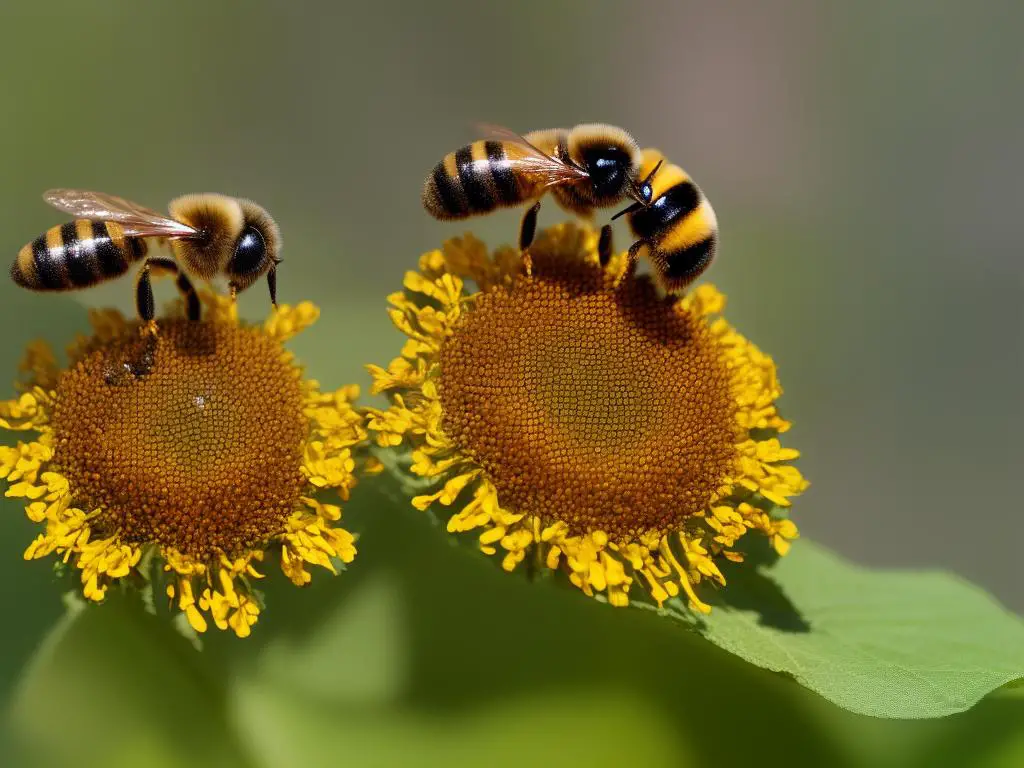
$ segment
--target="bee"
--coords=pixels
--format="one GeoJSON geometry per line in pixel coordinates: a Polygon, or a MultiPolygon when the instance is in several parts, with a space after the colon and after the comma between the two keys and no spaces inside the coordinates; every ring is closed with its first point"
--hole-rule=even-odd
{"type": "Polygon", "coordinates": [[[498,126],[483,126],[492,138],[474,142],[446,155],[435,167],[426,181],[422,195],[423,204],[428,213],[440,220],[462,219],[535,201],[525,214],[520,227],[519,244],[529,270],[528,249],[534,237],[541,198],[548,190],[563,209],[585,218],[591,217],[595,209],[616,205],[627,196],[641,205],[648,204],[637,181],[642,160],[639,146],[629,133],[618,127],[602,124],[580,124],[571,129],[550,129],[531,132],[523,136],[498,126]]]}
{"type": "Polygon", "coordinates": [[[233,297],[266,274],[271,301],[276,307],[276,269],[280,260],[281,238],[277,225],[266,211],[252,201],[212,193],[183,195],[169,202],[169,217],[124,199],[93,191],[57,189],[43,194],[48,204],[75,217],[73,221],[53,227],[20,249],[9,273],[16,284],[34,291],[69,291],[89,287],[124,274],[133,263],[142,262],[135,284],[135,302],[144,329],[155,332],[155,307],[150,274],[175,276],[177,288],[185,300],[188,319],[199,320],[201,303],[189,276],[209,280],[217,276],[226,276],[233,297]],[[173,258],[148,256],[149,240],[168,241],[173,258]]]}
{"type": "MultiPolygon", "coordinates": [[[[631,275],[643,250],[653,264],[656,281],[669,295],[678,295],[709,267],[715,256],[718,239],[718,226],[714,210],[700,189],[683,169],[666,161],[664,155],[656,149],[643,149],[640,173],[646,174],[639,185],[648,203],[635,203],[612,217],[613,220],[625,215],[632,233],[638,238],[629,249],[627,266],[624,275],[631,275]]],[[[607,264],[611,254],[611,228],[608,224],[602,229],[599,252],[602,264],[607,264]]]]}

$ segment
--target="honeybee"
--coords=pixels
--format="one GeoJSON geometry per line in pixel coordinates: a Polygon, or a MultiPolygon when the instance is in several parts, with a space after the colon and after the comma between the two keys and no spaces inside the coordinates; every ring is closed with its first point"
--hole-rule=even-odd
{"type": "MultiPolygon", "coordinates": [[[[657,281],[667,294],[678,295],[712,264],[717,248],[718,226],[714,210],[700,189],[683,169],[666,161],[664,155],[656,149],[644,149],[642,153],[641,173],[645,175],[639,185],[648,203],[635,203],[614,216],[613,220],[625,215],[631,230],[638,239],[629,249],[625,275],[632,275],[641,252],[645,250],[653,266],[657,281]]],[[[606,264],[611,254],[611,228],[608,224],[602,229],[599,252],[602,263],[606,264]]]]}
{"type": "Polygon", "coordinates": [[[531,132],[523,136],[498,126],[483,126],[492,139],[476,141],[448,154],[435,166],[425,184],[421,200],[429,214],[440,220],[462,219],[489,213],[499,208],[517,206],[531,200],[536,201],[524,215],[520,229],[519,244],[529,269],[528,249],[534,237],[541,198],[548,190],[563,209],[589,219],[595,209],[616,205],[628,196],[642,206],[649,202],[637,181],[642,160],[639,146],[629,133],[618,127],[602,124],[580,124],[571,129],[550,129],[531,132]]]}
{"type": "Polygon", "coordinates": [[[124,274],[134,262],[143,261],[136,280],[135,294],[136,308],[146,330],[155,331],[155,307],[150,274],[173,275],[185,302],[188,319],[199,320],[201,303],[189,276],[209,280],[221,274],[228,279],[232,297],[266,274],[271,301],[276,307],[276,268],[280,261],[281,238],[277,225],[263,208],[248,200],[211,193],[183,195],[169,202],[169,217],[122,198],[93,191],[57,189],[46,192],[43,197],[50,205],[75,217],[74,221],[53,227],[20,250],[10,269],[11,279],[20,286],[37,291],[67,291],[85,288],[124,274]],[[147,256],[149,239],[168,240],[173,258],[147,256]]]}

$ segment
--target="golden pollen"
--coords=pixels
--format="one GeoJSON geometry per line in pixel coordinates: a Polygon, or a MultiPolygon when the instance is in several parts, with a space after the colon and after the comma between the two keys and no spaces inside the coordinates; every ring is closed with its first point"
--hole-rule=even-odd
{"type": "Polygon", "coordinates": [[[537,516],[546,524],[563,521],[574,535],[602,529],[614,540],[627,541],[647,532],[677,530],[691,517],[707,508],[713,494],[729,481],[737,463],[737,405],[724,353],[705,319],[659,297],[649,280],[630,280],[617,290],[610,287],[598,269],[579,260],[550,259],[534,257],[533,278],[520,278],[513,289],[497,287],[478,295],[441,347],[441,399],[445,432],[483,467],[508,509],[537,516]]]}
{"type": "Polygon", "coordinates": [[[281,532],[303,493],[302,450],[309,428],[304,412],[300,370],[291,363],[276,340],[257,329],[232,324],[163,320],[154,348],[152,371],[143,377],[122,379],[111,375],[140,354],[140,341],[134,328],[119,339],[96,347],[60,376],[52,423],[55,440],[54,464],[69,482],[75,505],[87,511],[102,510],[91,526],[101,535],[119,534],[123,542],[138,545],[154,542],[205,562],[223,554],[234,558],[281,532]]]}

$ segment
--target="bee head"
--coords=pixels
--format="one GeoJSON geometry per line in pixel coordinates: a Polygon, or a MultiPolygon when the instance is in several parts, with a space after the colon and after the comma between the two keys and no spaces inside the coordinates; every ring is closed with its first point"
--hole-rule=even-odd
{"type": "Polygon", "coordinates": [[[659,157],[654,166],[646,176],[640,182],[630,181],[630,190],[626,193],[636,202],[611,217],[613,221],[624,215],[632,214],[638,211],[649,207],[653,198],[653,179],[664,163],[664,159],[659,157]]]}
{"type": "Polygon", "coordinates": [[[266,210],[249,200],[237,200],[243,215],[243,225],[235,241],[231,255],[224,269],[224,273],[236,289],[243,290],[264,275],[280,261],[281,238],[279,229],[266,210]]]}
{"type": "Polygon", "coordinates": [[[183,195],[172,201],[169,207],[172,217],[198,230],[199,234],[195,237],[172,240],[172,247],[176,256],[190,274],[208,280],[223,274],[237,290],[243,290],[263,275],[279,261],[281,240],[278,227],[266,210],[251,201],[212,193],[183,195]]]}
{"type": "Polygon", "coordinates": [[[627,195],[641,203],[642,191],[636,181],[641,161],[641,152],[635,140],[625,131],[617,127],[600,124],[586,124],[574,127],[569,133],[567,147],[571,159],[589,175],[591,204],[597,207],[611,206],[627,195]]]}

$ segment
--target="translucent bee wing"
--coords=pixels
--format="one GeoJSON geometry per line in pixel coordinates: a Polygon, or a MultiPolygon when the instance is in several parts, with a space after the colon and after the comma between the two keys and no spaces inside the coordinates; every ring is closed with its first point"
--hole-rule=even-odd
{"type": "Polygon", "coordinates": [[[545,152],[523,136],[507,128],[493,124],[481,123],[476,126],[486,138],[502,142],[505,146],[507,159],[512,166],[523,173],[538,177],[548,186],[589,179],[589,174],[584,170],[545,152]]]}
{"type": "Polygon", "coordinates": [[[553,158],[527,139],[526,137],[503,126],[487,123],[478,123],[476,126],[483,136],[489,139],[516,144],[531,152],[543,158],[558,159],[553,158]]]}
{"type": "Polygon", "coordinates": [[[118,223],[127,235],[138,237],[188,238],[199,234],[198,230],[138,204],[113,195],[87,190],[53,189],[44,193],[43,198],[50,205],[77,218],[118,223]]]}

